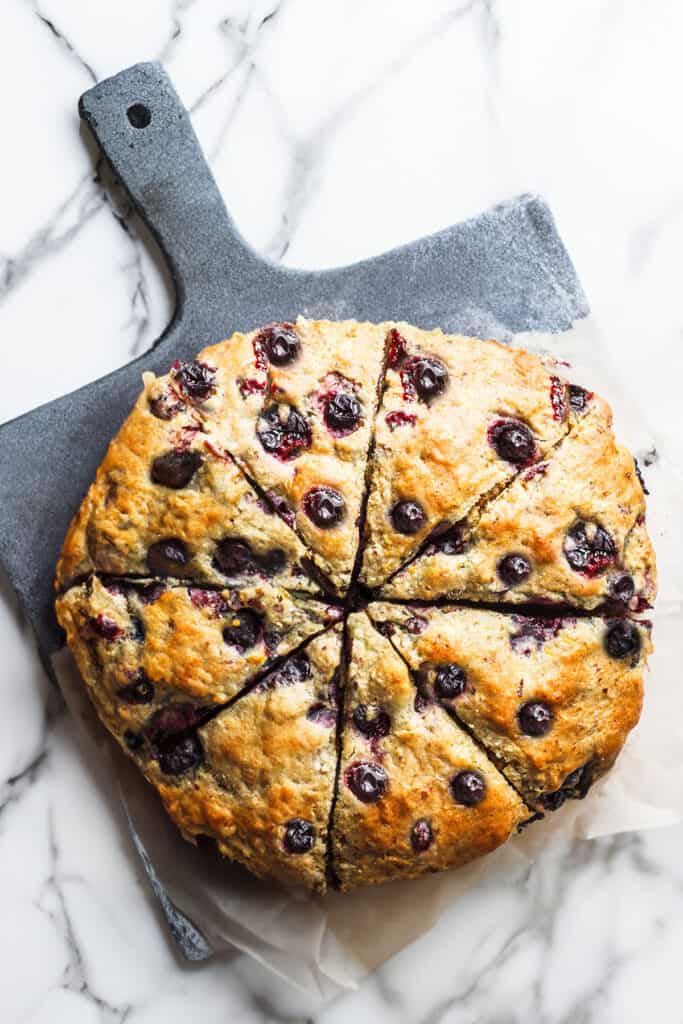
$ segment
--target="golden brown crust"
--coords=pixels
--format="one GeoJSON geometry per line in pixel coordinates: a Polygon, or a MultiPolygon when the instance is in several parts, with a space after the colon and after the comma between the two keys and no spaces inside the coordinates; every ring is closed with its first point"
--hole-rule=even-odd
{"type": "Polygon", "coordinates": [[[460,520],[483,498],[512,478],[520,468],[498,456],[491,443],[491,431],[503,421],[520,421],[532,431],[536,444],[535,461],[567,432],[565,385],[552,376],[538,356],[491,341],[420,331],[403,323],[395,326],[407,344],[407,360],[387,371],[385,389],[376,424],[372,482],[369,496],[362,581],[370,587],[378,587],[417,551],[430,533],[440,524],[460,520]],[[428,403],[412,396],[405,377],[411,360],[419,356],[436,357],[448,370],[448,386],[428,403]],[[426,513],[423,527],[407,536],[395,530],[389,514],[397,501],[417,501],[426,513]],[[560,387],[560,404],[551,401],[560,387]]]}
{"type": "Polygon", "coordinates": [[[645,498],[631,453],[616,443],[611,428],[611,412],[605,402],[594,396],[586,412],[542,463],[521,474],[462,529],[462,553],[443,553],[437,549],[417,558],[382,589],[382,597],[408,599],[460,598],[489,601],[553,601],[591,609],[615,597],[626,576],[631,577],[622,603],[638,610],[653,603],[656,591],[655,556],[644,526],[645,498]],[[613,554],[595,572],[572,568],[564,548],[571,544],[571,531],[582,522],[590,534],[597,526],[606,531],[614,546],[613,554]],[[523,555],[530,563],[530,576],[514,586],[507,585],[498,572],[501,560],[511,553],[523,555]]]}
{"type": "Polygon", "coordinates": [[[391,642],[419,677],[429,700],[439,699],[436,672],[445,665],[457,665],[466,675],[463,692],[442,702],[468,727],[527,801],[551,809],[557,801],[545,795],[558,792],[569,775],[589,764],[585,787],[609,769],[639,717],[642,704],[644,665],[651,646],[648,628],[634,624],[641,642],[636,656],[623,659],[608,656],[604,643],[613,620],[588,617],[544,620],[469,608],[411,608],[379,603],[368,606],[369,614],[376,623],[392,623],[391,642]],[[525,735],[519,719],[520,709],[529,702],[542,702],[552,713],[552,724],[545,735],[525,735]]]}
{"type": "Polygon", "coordinates": [[[355,613],[349,619],[350,658],[344,695],[344,723],[340,780],[333,822],[333,869],[343,889],[419,875],[461,865],[494,849],[508,838],[515,826],[530,815],[527,808],[469,736],[434,703],[419,711],[414,707],[417,693],[403,660],[374,628],[365,613],[355,613]],[[355,795],[349,781],[356,765],[368,762],[380,768],[387,778],[384,793],[372,802],[364,802],[355,795]],[[486,787],[485,797],[473,807],[458,803],[451,792],[452,780],[463,771],[476,771],[486,787]],[[353,723],[359,705],[366,707],[371,717],[380,711],[389,717],[388,733],[378,738],[367,738],[353,723]],[[426,850],[411,837],[416,826],[429,829],[426,850]]]}

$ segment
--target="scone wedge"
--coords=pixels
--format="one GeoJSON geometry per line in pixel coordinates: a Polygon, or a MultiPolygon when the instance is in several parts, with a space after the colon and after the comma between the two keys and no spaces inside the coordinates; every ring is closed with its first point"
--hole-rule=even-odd
{"type": "Polygon", "coordinates": [[[494,849],[508,838],[514,828],[531,814],[489,759],[438,704],[422,702],[405,663],[364,612],[351,614],[348,621],[348,659],[343,701],[344,709],[341,762],[332,833],[332,869],[342,890],[457,867],[494,849]]]}
{"type": "Polygon", "coordinates": [[[198,357],[199,363],[215,368],[215,388],[202,406],[202,417],[218,432],[223,448],[231,454],[301,537],[321,572],[340,595],[349,588],[356,555],[363,508],[366,466],[383,370],[387,327],[355,322],[310,321],[300,318],[293,324],[273,324],[249,334],[237,334],[225,342],[205,349],[198,357]]]}
{"type": "Polygon", "coordinates": [[[447,708],[474,736],[528,803],[541,810],[555,810],[569,797],[584,797],[591,784],[610,768],[639,717],[642,705],[644,664],[651,647],[648,625],[628,619],[606,619],[593,617],[533,618],[470,608],[412,608],[380,603],[369,606],[368,613],[411,668],[425,702],[447,708]]]}
{"type": "Polygon", "coordinates": [[[213,839],[222,854],[246,866],[254,874],[324,892],[326,885],[326,847],[336,768],[335,728],[336,714],[336,677],[340,658],[341,628],[339,624],[313,640],[228,708],[199,729],[170,741],[169,753],[161,756],[148,743],[133,755],[149,780],[157,787],[167,811],[188,840],[204,835],[213,839]],[[176,750],[178,772],[173,759],[176,750]]]}
{"type": "Polygon", "coordinates": [[[376,424],[371,487],[368,502],[361,581],[372,589],[380,586],[414,555],[430,536],[459,521],[517,473],[537,463],[568,430],[568,387],[533,354],[494,342],[419,330],[402,323],[391,329],[385,386],[376,424]]]}
{"type": "Polygon", "coordinates": [[[645,528],[645,498],[632,455],[614,440],[610,408],[598,396],[590,396],[581,415],[574,414],[570,431],[544,460],[521,472],[504,491],[466,520],[429,544],[426,550],[382,588],[382,597],[433,600],[439,598],[487,601],[559,603],[590,609],[609,602],[638,611],[653,604],[656,589],[655,555],[645,528]]]}
{"type": "Polygon", "coordinates": [[[139,740],[140,731],[162,729],[170,715],[193,724],[204,719],[211,710],[232,700],[258,673],[331,624],[337,610],[315,601],[297,602],[285,591],[263,582],[238,589],[211,590],[194,586],[169,585],[164,581],[122,580],[103,582],[94,576],[57,599],[56,613],[102,721],[132,749],[139,740]]]}
{"type": "Polygon", "coordinates": [[[145,373],[143,392],[109,449],[66,537],[57,570],[56,585],[59,591],[91,572],[118,575],[162,576],[218,584],[238,584],[269,579],[290,590],[313,593],[319,590],[305,569],[311,563],[300,540],[251,487],[244,475],[223,450],[200,415],[201,406],[213,389],[213,376],[195,374],[194,386],[184,381],[181,364],[164,378],[145,373]]]}

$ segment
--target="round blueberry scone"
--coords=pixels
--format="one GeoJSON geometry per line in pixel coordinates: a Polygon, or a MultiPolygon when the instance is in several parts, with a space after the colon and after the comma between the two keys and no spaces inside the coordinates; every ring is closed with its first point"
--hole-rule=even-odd
{"type": "Polygon", "coordinates": [[[534,355],[498,343],[392,324],[299,320],[255,329],[204,349],[194,361],[174,363],[164,378],[145,373],[142,394],[108,451],[67,535],[56,573],[56,613],[100,719],[153,786],[185,838],[209,837],[221,853],[262,877],[323,892],[330,885],[344,890],[461,866],[503,844],[516,829],[585,793],[612,765],[640,715],[646,661],[652,645],[646,612],[656,596],[656,565],[645,523],[645,495],[633,456],[615,441],[608,404],[534,355]]]}

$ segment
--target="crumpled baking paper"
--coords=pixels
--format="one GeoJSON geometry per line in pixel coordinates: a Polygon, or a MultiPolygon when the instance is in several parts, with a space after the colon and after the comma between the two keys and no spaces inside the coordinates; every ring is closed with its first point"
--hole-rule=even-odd
{"type": "Polygon", "coordinates": [[[111,785],[118,789],[128,829],[178,944],[189,959],[201,960],[222,949],[242,950],[321,1003],[357,985],[365,975],[429,929],[446,909],[483,879],[508,868],[516,858],[532,858],[553,835],[590,838],[679,822],[683,816],[683,774],[679,769],[683,746],[683,688],[679,680],[683,657],[683,561],[676,520],[682,508],[683,485],[653,425],[649,426],[607,361],[596,324],[589,318],[562,335],[523,335],[505,340],[561,361],[557,372],[607,398],[614,408],[616,435],[638,455],[650,493],[647,522],[658,556],[660,587],[653,632],[655,648],[646,682],[646,701],[642,718],[611,773],[595,785],[583,801],[571,801],[492,854],[458,870],[341,895],[335,892],[321,897],[259,881],[238,866],[222,860],[214,851],[186,843],[166,816],[156,794],[107,736],[96,718],[69,652],[63,649],[52,662],[69,707],[96,747],[96,756],[112,758],[111,785]]]}

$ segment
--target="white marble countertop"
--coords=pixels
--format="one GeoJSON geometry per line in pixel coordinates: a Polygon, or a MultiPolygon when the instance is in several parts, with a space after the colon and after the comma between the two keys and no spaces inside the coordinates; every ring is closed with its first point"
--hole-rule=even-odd
{"type": "MultiPolygon", "coordinates": [[[[4,138],[0,203],[0,331],[3,339],[1,421],[120,366],[155,340],[171,314],[171,295],[143,227],[102,188],[77,123],[76,98],[95,81],[139,60],[163,58],[186,105],[242,233],[260,250],[291,265],[319,267],[351,261],[445,226],[521,191],[539,191],[550,203],[616,364],[664,439],[679,443],[683,321],[680,286],[683,209],[683,134],[680,129],[682,7],[664,0],[646,8],[635,0],[503,3],[492,0],[327,0],[126,0],[105,4],[76,0],[4,0],[0,48],[4,138]]],[[[486,883],[446,914],[432,932],[394,958],[352,994],[321,1011],[245,957],[220,957],[200,967],[181,964],[170,947],[143,877],[101,795],[61,700],[45,679],[14,601],[3,585],[0,626],[5,665],[0,735],[1,1020],[45,1024],[303,1021],[456,1024],[577,1024],[683,1020],[676,981],[683,941],[683,826],[550,848],[511,884],[486,883]]]]}

